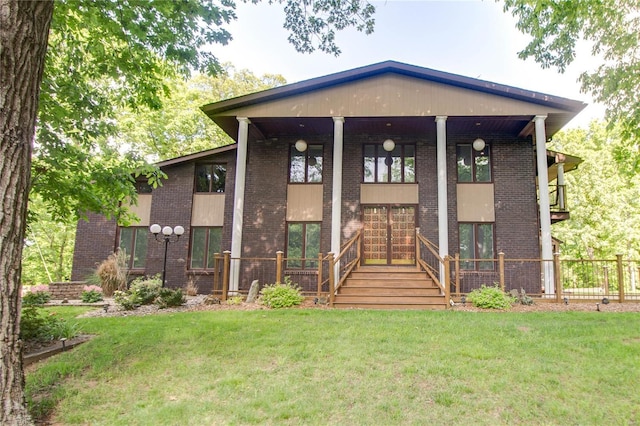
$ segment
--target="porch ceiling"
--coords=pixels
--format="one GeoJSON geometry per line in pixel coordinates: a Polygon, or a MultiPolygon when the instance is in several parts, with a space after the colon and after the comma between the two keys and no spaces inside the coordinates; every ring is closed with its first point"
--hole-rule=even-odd
{"type": "MultiPolygon", "coordinates": [[[[436,128],[434,117],[349,117],[345,118],[344,135],[372,134],[405,136],[426,135],[430,137],[435,137],[436,128]]],[[[310,137],[316,135],[332,135],[334,126],[332,118],[328,117],[309,117],[305,118],[251,118],[250,135],[252,140],[261,140],[283,138],[310,137]]],[[[530,124],[533,117],[529,116],[503,116],[499,117],[448,117],[447,122],[447,135],[452,136],[463,134],[476,134],[480,137],[488,137],[499,134],[514,138],[529,136],[533,128],[530,124]]],[[[237,130],[237,119],[229,118],[218,122],[229,135],[236,138],[233,132],[237,130]]],[[[553,134],[557,129],[547,127],[548,134],[553,134]]],[[[554,121],[549,119],[550,126],[554,121]]]]}

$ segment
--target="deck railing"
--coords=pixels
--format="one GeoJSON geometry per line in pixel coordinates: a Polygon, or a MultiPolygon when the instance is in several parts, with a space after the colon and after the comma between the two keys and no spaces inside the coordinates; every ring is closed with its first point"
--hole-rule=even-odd
{"type": "MultiPolygon", "coordinates": [[[[458,255],[441,259],[435,245],[418,233],[416,241],[416,262],[434,281],[445,295],[456,299],[483,285],[498,285],[506,292],[524,289],[527,295],[561,303],[572,301],[595,301],[640,302],[640,260],[624,259],[620,255],[613,259],[561,259],[557,253],[552,260],[508,258],[501,252],[496,259],[460,259],[458,255]],[[552,294],[544,294],[542,272],[546,269],[554,271],[553,281],[557,290],[552,294]],[[445,268],[445,283],[440,280],[440,264],[445,268]],[[482,265],[482,269],[466,269],[471,265],[482,265]]],[[[229,282],[232,268],[237,268],[245,278],[236,293],[247,294],[252,280],[257,279],[262,286],[276,282],[282,282],[285,276],[290,277],[292,282],[299,285],[304,296],[326,299],[329,304],[352,270],[361,263],[361,233],[357,234],[345,244],[338,256],[319,254],[317,258],[297,259],[284,257],[281,251],[271,258],[231,258],[230,252],[215,255],[214,271],[200,277],[212,280],[212,294],[225,301],[229,294],[229,282]],[[289,267],[303,263],[309,267],[302,269],[289,267]]]]}

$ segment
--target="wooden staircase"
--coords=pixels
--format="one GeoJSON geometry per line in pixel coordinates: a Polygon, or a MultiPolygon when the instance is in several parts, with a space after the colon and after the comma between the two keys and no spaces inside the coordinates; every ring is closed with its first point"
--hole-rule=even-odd
{"type": "Polygon", "coordinates": [[[352,271],[345,282],[339,289],[334,301],[334,308],[387,309],[441,310],[446,308],[445,297],[435,283],[430,279],[426,273],[413,266],[409,267],[405,266],[365,266],[352,271]]]}

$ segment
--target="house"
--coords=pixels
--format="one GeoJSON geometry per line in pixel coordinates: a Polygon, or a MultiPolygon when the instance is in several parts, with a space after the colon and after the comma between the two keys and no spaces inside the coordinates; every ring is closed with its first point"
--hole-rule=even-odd
{"type": "MultiPolygon", "coordinates": [[[[164,244],[155,242],[148,225],[181,226],[186,230],[181,238],[167,245],[166,276],[168,286],[182,286],[189,277],[195,277],[202,292],[212,290],[213,254],[228,250],[232,259],[255,259],[232,264],[229,287],[230,291],[243,291],[271,266],[258,267],[258,259],[273,258],[282,250],[287,261],[284,271],[312,292],[314,284],[304,278],[317,273],[319,254],[340,253],[342,245],[360,231],[358,269],[379,267],[381,271],[416,267],[416,233],[434,243],[440,258],[459,254],[464,291],[495,280],[497,255],[501,252],[513,259],[552,259],[551,222],[569,218],[565,203],[554,208],[553,198],[564,203],[563,173],[577,166],[580,159],[546,150],[545,143],[587,105],[581,102],[396,62],[388,61],[205,105],[201,110],[235,140],[234,144],[157,163],[168,176],[162,187],[153,190],[140,183],[138,205],[132,207],[141,220],[134,226],[119,229],[117,223],[95,214],[78,224],[72,279],[79,280],[119,246],[127,248],[131,273],[154,274],[163,271],[164,244]],[[550,181],[558,180],[556,197],[552,196],[550,181]]],[[[534,277],[523,285],[530,294],[553,293],[552,273],[544,263],[511,272],[534,277]]]]}

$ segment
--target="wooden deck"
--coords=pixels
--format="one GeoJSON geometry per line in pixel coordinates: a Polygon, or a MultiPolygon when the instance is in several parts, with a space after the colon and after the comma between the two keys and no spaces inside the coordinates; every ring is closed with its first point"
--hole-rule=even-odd
{"type": "Polygon", "coordinates": [[[334,308],[385,309],[392,309],[439,310],[446,309],[445,297],[433,281],[422,271],[415,267],[399,266],[365,266],[353,271],[339,290],[335,298],[334,308]]]}

